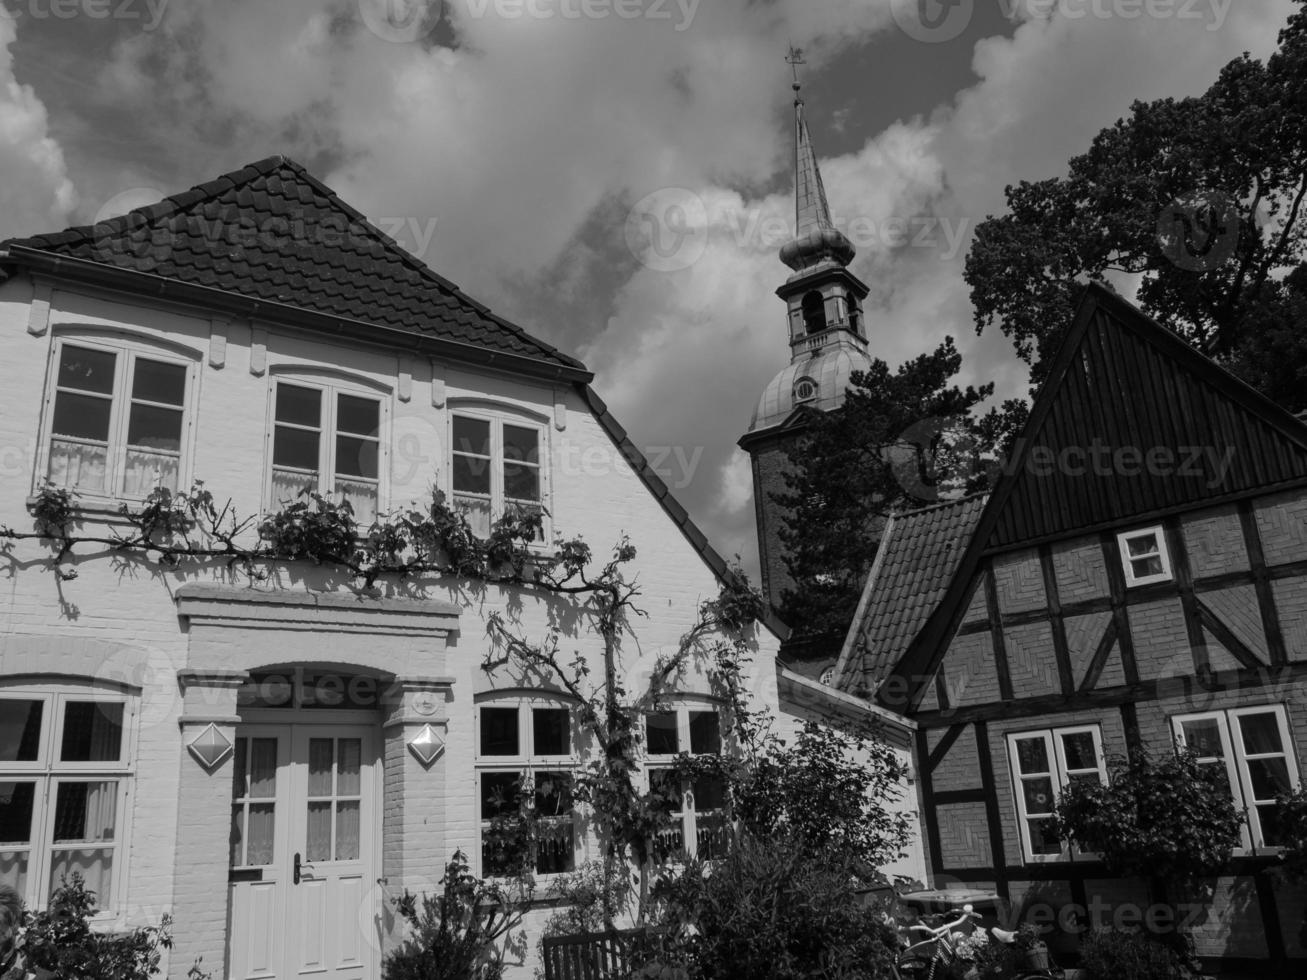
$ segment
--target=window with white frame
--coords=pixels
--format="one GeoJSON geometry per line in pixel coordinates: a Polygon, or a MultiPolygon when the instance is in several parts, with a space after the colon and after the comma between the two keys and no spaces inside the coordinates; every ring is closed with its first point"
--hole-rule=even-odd
{"type": "Polygon", "coordinates": [[[683,780],[674,766],[679,756],[718,756],[722,749],[721,717],[715,707],[682,706],[646,715],[646,770],[650,791],[660,792],[671,801],[673,808],[673,827],[659,836],[658,848],[665,854],[683,853],[709,860],[723,853],[726,841],[725,784],[719,777],[709,774],[683,780]]]}
{"type": "Polygon", "coordinates": [[[1200,764],[1219,767],[1225,771],[1233,801],[1247,813],[1243,844],[1244,849],[1274,848],[1285,843],[1278,825],[1279,809],[1276,799],[1281,792],[1296,790],[1301,784],[1299,770],[1293,752],[1285,708],[1278,704],[1175,716],[1172,721],[1178,746],[1190,750],[1200,764]]]}
{"type": "Polygon", "coordinates": [[[189,404],[196,362],[141,344],[97,338],[60,338],[56,340],[50,381],[44,454],[44,477],[56,486],[75,489],[89,496],[142,499],[159,486],[175,490],[184,487],[189,476],[189,404]]]}
{"type": "Polygon", "coordinates": [[[524,866],[543,876],[575,871],[577,851],[581,843],[572,792],[576,759],[572,711],[556,703],[537,701],[487,702],[477,708],[477,802],[482,876],[507,876],[524,866]],[[498,831],[500,826],[512,827],[515,818],[525,810],[532,813],[534,828],[527,855],[520,852],[520,839],[509,833],[507,843],[498,831]]]}
{"type": "Polygon", "coordinates": [[[1168,581],[1173,577],[1170,557],[1163,528],[1159,526],[1118,534],[1118,540],[1127,586],[1139,586],[1168,581]]]}
{"type": "MultiPolygon", "coordinates": [[[[451,463],[452,504],[466,516],[474,533],[483,538],[488,536],[494,523],[507,513],[546,513],[546,475],[542,461],[546,458],[544,426],[518,419],[511,420],[457,410],[452,416],[451,463]]],[[[543,530],[537,539],[545,540],[543,530]]]]}
{"type": "Polygon", "coordinates": [[[1084,782],[1107,783],[1107,775],[1099,727],[1087,726],[1010,734],[1007,737],[1023,851],[1026,860],[1034,862],[1053,861],[1076,856],[1050,831],[1058,796],[1074,784],[1084,782]]]}
{"type": "Polygon", "coordinates": [[[90,692],[22,687],[0,689],[0,881],[15,888],[31,908],[43,908],[66,876],[79,873],[103,910],[114,909],[119,901],[124,871],[124,824],[132,773],[128,745],[129,704],[126,697],[90,692]]]}
{"type": "Polygon", "coordinates": [[[377,395],[335,385],[295,380],[278,380],[274,387],[272,446],[269,500],[274,507],[292,502],[306,489],[348,500],[360,525],[369,525],[379,514],[381,495],[381,447],[382,401],[377,395]]]}

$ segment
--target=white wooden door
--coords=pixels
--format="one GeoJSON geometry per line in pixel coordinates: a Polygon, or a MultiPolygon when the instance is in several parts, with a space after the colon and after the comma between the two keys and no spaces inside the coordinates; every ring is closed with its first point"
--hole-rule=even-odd
{"type": "Polygon", "coordinates": [[[379,841],[376,811],[379,776],[375,730],[364,726],[242,726],[237,735],[233,796],[229,954],[229,974],[232,980],[298,980],[307,976],[327,980],[375,980],[380,975],[375,930],[379,841]]]}

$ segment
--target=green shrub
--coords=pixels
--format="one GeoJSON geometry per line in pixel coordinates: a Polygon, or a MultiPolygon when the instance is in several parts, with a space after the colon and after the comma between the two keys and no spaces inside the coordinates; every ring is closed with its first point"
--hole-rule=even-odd
{"type": "Polygon", "coordinates": [[[1081,968],[1087,972],[1092,980],[1186,980],[1197,975],[1187,938],[1176,932],[1165,938],[1134,931],[1106,929],[1087,932],[1081,942],[1081,968]]]}
{"type": "Polygon", "coordinates": [[[1278,810],[1274,819],[1275,841],[1283,846],[1281,857],[1282,863],[1277,869],[1283,877],[1294,883],[1300,883],[1307,879],[1307,790],[1300,789],[1291,793],[1282,793],[1278,799],[1278,810]]]}
{"type": "MultiPolygon", "coordinates": [[[[104,934],[91,931],[89,921],[96,911],[95,894],[87,890],[80,875],[75,873],[55,891],[47,910],[12,914],[16,903],[11,892],[4,900],[7,935],[0,936],[0,975],[8,977],[17,966],[16,976],[32,975],[53,980],[147,980],[158,972],[163,951],[171,947],[170,920],[166,915],[159,926],[138,928],[128,932],[104,934]],[[21,924],[15,932],[8,923],[15,918],[21,924]]],[[[194,980],[205,978],[196,964],[187,975],[194,980]]]]}
{"type": "Polygon", "coordinates": [[[674,930],[651,969],[682,969],[693,980],[795,980],[836,977],[846,980],[879,980],[893,976],[891,964],[897,951],[897,936],[876,910],[861,908],[855,897],[856,862],[831,849],[814,855],[797,842],[780,837],[760,841],[742,835],[726,855],[708,867],[693,859],[678,872],[661,877],[654,890],[662,924],[674,930]]]}
{"type": "Polygon", "coordinates": [[[1057,804],[1054,830],[1062,838],[1100,856],[1110,872],[1125,877],[1158,877],[1179,883],[1214,876],[1226,865],[1239,841],[1244,818],[1231,799],[1224,767],[1200,765],[1192,755],[1182,752],[1158,762],[1144,755],[1114,763],[1110,785],[1087,781],[1073,783],[1057,804]]]}
{"type": "Polygon", "coordinates": [[[465,856],[457,851],[446,867],[441,883],[444,887],[439,895],[415,896],[408,892],[396,903],[398,912],[413,933],[383,961],[383,980],[499,980],[504,974],[504,947],[511,944],[512,932],[522,921],[522,906],[500,886],[482,881],[471,874],[465,856]]]}

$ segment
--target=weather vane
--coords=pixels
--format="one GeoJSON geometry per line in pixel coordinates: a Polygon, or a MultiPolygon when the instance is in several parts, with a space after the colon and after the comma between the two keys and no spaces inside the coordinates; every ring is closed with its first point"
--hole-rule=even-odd
{"type": "Polygon", "coordinates": [[[798,67],[807,64],[803,56],[803,50],[795,47],[791,44],[786,61],[792,68],[794,79],[794,83],[793,87],[796,92],[800,91],[801,87],[798,72],[798,67]]]}

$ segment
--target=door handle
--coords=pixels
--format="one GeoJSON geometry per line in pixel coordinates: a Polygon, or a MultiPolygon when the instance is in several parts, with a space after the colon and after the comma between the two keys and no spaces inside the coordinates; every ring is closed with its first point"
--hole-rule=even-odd
{"type": "Polygon", "coordinates": [[[301,881],[301,854],[297,851],[294,855],[293,866],[293,883],[298,886],[301,881]]]}

